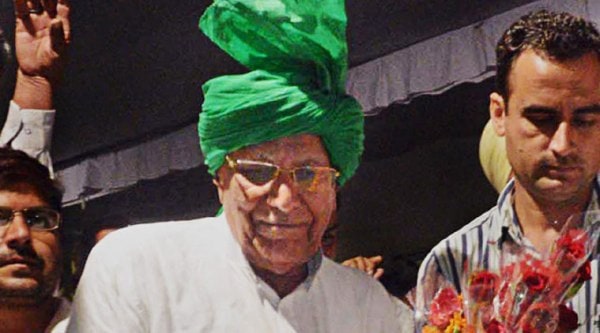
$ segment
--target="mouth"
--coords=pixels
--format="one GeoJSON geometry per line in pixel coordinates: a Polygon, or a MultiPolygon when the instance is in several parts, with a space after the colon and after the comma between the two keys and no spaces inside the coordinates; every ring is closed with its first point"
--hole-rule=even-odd
{"type": "Polygon", "coordinates": [[[40,268],[42,267],[42,263],[38,260],[31,258],[17,257],[13,257],[5,260],[0,261],[0,267],[13,266],[17,266],[33,268],[40,268]]]}
{"type": "Polygon", "coordinates": [[[276,239],[286,239],[297,238],[305,236],[310,225],[310,223],[306,222],[298,222],[292,223],[288,221],[284,222],[269,222],[262,220],[254,220],[254,229],[257,234],[265,238],[276,239]]]}
{"type": "Polygon", "coordinates": [[[580,167],[578,166],[547,166],[546,168],[549,174],[551,175],[555,175],[559,176],[562,175],[566,175],[576,173],[580,171],[580,167]]]}

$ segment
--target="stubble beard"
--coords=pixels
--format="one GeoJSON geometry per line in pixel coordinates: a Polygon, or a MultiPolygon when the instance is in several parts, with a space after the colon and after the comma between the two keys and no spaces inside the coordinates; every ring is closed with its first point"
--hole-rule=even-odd
{"type": "MultiPolygon", "coordinates": [[[[34,306],[39,305],[52,298],[54,292],[58,286],[60,278],[60,270],[57,270],[48,275],[42,276],[41,280],[36,279],[36,283],[29,286],[24,286],[18,282],[12,283],[5,283],[0,280],[0,307],[6,307],[10,308],[24,306],[34,306]]],[[[29,284],[32,282],[26,281],[22,281],[23,284],[29,284]]],[[[26,279],[34,279],[29,277],[26,279]]]]}

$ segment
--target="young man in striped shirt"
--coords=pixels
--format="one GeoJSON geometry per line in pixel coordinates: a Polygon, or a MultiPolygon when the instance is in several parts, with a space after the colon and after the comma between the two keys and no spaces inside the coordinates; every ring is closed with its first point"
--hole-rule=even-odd
{"type": "MultiPolygon", "coordinates": [[[[600,183],[598,176],[600,165],[600,35],[592,23],[565,13],[551,13],[543,11],[527,15],[511,26],[502,36],[497,46],[497,92],[490,94],[490,113],[496,133],[506,138],[506,150],[514,175],[500,195],[496,206],[438,244],[425,259],[419,271],[417,294],[425,298],[430,284],[441,276],[452,283],[461,291],[465,270],[462,264],[469,262],[484,268],[499,268],[502,247],[513,245],[532,248],[541,253],[549,251],[559,235],[561,228],[571,215],[600,208],[600,183]]],[[[598,316],[599,284],[598,253],[594,253],[591,261],[592,279],[586,282],[568,304],[579,316],[579,332],[599,332],[598,316]]]]}

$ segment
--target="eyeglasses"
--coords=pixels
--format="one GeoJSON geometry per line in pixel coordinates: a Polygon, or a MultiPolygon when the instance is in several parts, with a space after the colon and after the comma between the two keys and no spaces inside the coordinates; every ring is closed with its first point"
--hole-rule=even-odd
{"type": "Polygon", "coordinates": [[[58,228],[61,220],[60,213],[52,209],[44,207],[40,207],[28,208],[20,210],[15,210],[5,207],[0,207],[0,227],[8,226],[17,214],[20,214],[24,218],[26,223],[32,230],[43,231],[50,231],[58,228]]]}
{"type": "Polygon", "coordinates": [[[333,185],[339,175],[338,171],[330,167],[314,166],[304,166],[290,169],[286,169],[271,163],[246,160],[234,160],[227,156],[226,160],[229,167],[243,176],[252,183],[259,186],[267,183],[272,180],[277,178],[282,172],[286,172],[292,175],[292,178],[297,187],[304,190],[315,191],[318,185],[325,184],[333,185]]]}

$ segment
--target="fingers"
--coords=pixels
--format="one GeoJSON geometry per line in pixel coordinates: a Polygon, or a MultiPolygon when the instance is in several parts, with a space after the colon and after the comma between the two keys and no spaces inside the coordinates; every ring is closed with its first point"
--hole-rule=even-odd
{"type": "MultiPolygon", "coordinates": [[[[69,3],[65,0],[58,0],[58,5],[55,6],[57,13],[57,17],[60,18],[63,23],[64,37],[65,41],[68,45],[71,39],[70,18],[69,20],[70,12],[70,8],[69,3]]],[[[57,0],[52,0],[55,1],[57,0]]]]}
{"type": "Polygon", "coordinates": [[[51,22],[50,29],[50,35],[51,47],[56,53],[61,54],[65,47],[65,33],[63,27],[63,23],[60,19],[55,19],[51,22]]]}
{"type": "Polygon", "coordinates": [[[380,256],[374,256],[367,259],[372,263],[376,265],[380,264],[383,260],[383,257],[379,255],[380,256]]]}
{"type": "Polygon", "coordinates": [[[27,1],[25,0],[15,0],[14,3],[15,15],[19,18],[24,19],[22,18],[27,18],[29,15],[29,9],[27,5],[27,1]]]}
{"type": "Polygon", "coordinates": [[[366,257],[359,256],[347,260],[341,263],[342,265],[353,268],[358,269],[372,276],[377,279],[381,277],[384,273],[382,268],[376,268],[383,260],[382,256],[366,257]]]}
{"type": "Polygon", "coordinates": [[[374,276],[375,275],[377,266],[381,263],[382,259],[381,255],[368,258],[364,258],[365,260],[365,264],[367,269],[366,272],[370,275],[374,276]]]}
{"type": "MultiPolygon", "coordinates": [[[[58,0],[14,0],[15,15],[19,18],[23,19],[28,18],[31,14],[42,15],[45,11],[52,18],[57,15],[57,8],[58,0]]],[[[68,8],[68,5],[65,0],[59,1],[59,2],[68,8]]]]}
{"type": "Polygon", "coordinates": [[[38,15],[43,13],[44,9],[40,0],[28,0],[26,3],[26,4],[28,8],[29,14],[38,14],[38,15]]]}
{"type": "Polygon", "coordinates": [[[42,0],[42,3],[44,8],[48,13],[50,16],[51,17],[55,17],[57,13],[57,0],[42,0]]]}

